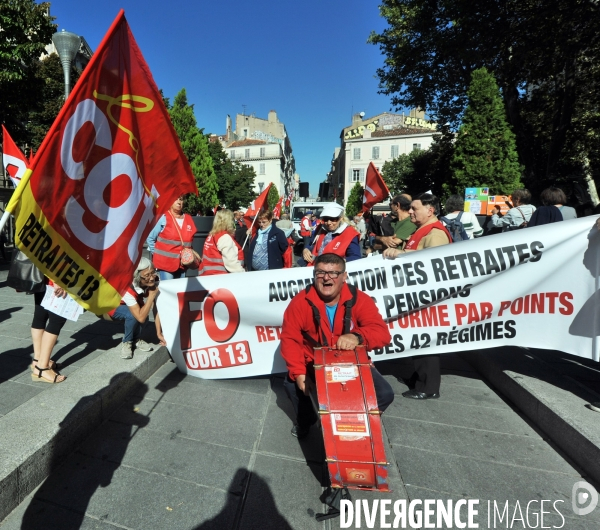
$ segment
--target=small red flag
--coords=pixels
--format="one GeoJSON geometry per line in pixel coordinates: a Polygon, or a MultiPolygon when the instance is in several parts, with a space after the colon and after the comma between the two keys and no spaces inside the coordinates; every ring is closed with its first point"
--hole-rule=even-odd
{"type": "Polygon", "coordinates": [[[12,139],[3,124],[2,126],[3,136],[3,164],[5,171],[9,176],[15,188],[18,186],[22,178],[29,166],[29,164],[25,156],[12,139]]]}
{"type": "Polygon", "coordinates": [[[266,209],[267,203],[267,199],[272,183],[270,183],[267,187],[251,204],[248,208],[244,215],[244,222],[249,229],[253,223],[253,219],[261,210],[266,209]]]}
{"type": "Polygon", "coordinates": [[[273,210],[273,217],[279,219],[281,215],[282,204],[283,202],[284,197],[282,195],[277,204],[273,210]]]}
{"type": "Polygon", "coordinates": [[[376,204],[386,199],[391,194],[379,172],[372,161],[367,170],[364,192],[362,210],[365,212],[371,209],[376,204]]]}
{"type": "Polygon", "coordinates": [[[286,207],[287,209],[290,205],[293,198],[295,192],[294,188],[292,188],[285,202],[286,207]]]}

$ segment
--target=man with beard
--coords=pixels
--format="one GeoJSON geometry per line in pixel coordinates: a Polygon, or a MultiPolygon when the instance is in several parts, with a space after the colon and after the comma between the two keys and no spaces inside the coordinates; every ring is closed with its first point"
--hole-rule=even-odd
{"type": "MultiPolygon", "coordinates": [[[[391,338],[388,328],[371,297],[346,283],[345,260],[334,253],[325,253],[315,258],[313,272],[314,284],[297,294],[290,303],[284,314],[281,342],[281,352],[289,371],[284,381],[284,387],[292,403],[296,418],[291,433],[300,439],[308,435],[310,426],[318,420],[309,396],[314,384],[314,347],[325,346],[345,350],[352,350],[363,344],[367,350],[384,347],[390,343],[391,338]]],[[[371,368],[379,409],[382,413],[392,402],[394,397],[391,386],[372,364],[371,368]]]]}

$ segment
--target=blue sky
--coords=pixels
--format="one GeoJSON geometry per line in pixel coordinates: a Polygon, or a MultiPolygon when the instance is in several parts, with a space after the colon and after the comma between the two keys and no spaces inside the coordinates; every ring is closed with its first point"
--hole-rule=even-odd
{"type": "Polygon", "coordinates": [[[92,49],[96,48],[120,9],[124,9],[127,20],[158,85],[171,100],[182,87],[186,88],[189,102],[193,103],[198,124],[205,132],[224,133],[226,115],[247,112],[266,119],[269,109],[275,109],[288,131],[301,180],[309,182],[311,194],[315,194],[329,169],[334,148],[340,144],[339,136],[342,128],[350,125],[352,112],[364,111],[368,117],[391,109],[389,98],[379,94],[375,72],[384,62],[377,46],[365,44],[370,32],[383,30],[387,23],[379,16],[378,0],[330,0],[272,1],[264,0],[219,2],[212,0],[129,0],[94,2],[56,0],[51,3],[51,12],[59,28],[84,36],[92,49]]]}

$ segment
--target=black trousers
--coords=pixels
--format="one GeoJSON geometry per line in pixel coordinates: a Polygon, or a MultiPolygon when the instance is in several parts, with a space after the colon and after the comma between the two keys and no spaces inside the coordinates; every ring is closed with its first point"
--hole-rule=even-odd
{"type": "Polygon", "coordinates": [[[440,355],[428,355],[426,356],[418,356],[413,358],[414,362],[415,372],[413,376],[415,390],[428,394],[439,393],[440,389],[441,380],[440,355]]]}
{"type": "MultiPolygon", "coordinates": [[[[283,384],[287,394],[291,401],[293,406],[298,426],[302,428],[307,428],[316,422],[318,418],[311,401],[310,397],[304,394],[298,387],[295,381],[292,381],[287,374],[283,384]]],[[[379,409],[383,413],[394,400],[394,393],[391,386],[378,371],[375,367],[371,366],[371,370],[379,409]]]]}

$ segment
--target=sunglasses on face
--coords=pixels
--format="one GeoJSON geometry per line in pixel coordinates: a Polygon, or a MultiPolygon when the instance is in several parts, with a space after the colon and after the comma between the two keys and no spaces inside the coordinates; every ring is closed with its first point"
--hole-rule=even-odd
{"type": "Polygon", "coordinates": [[[333,279],[337,279],[340,275],[344,274],[345,271],[331,271],[315,270],[314,272],[314,276],[318,278],[323,278],[327,276],[328,276],[333,279]]]}
{"type": "Polygon", "coordinates": [[[321,217],[321,220],[324,222],[335,222],[339,221],[340,218],[326,217],[321,217]]]}

